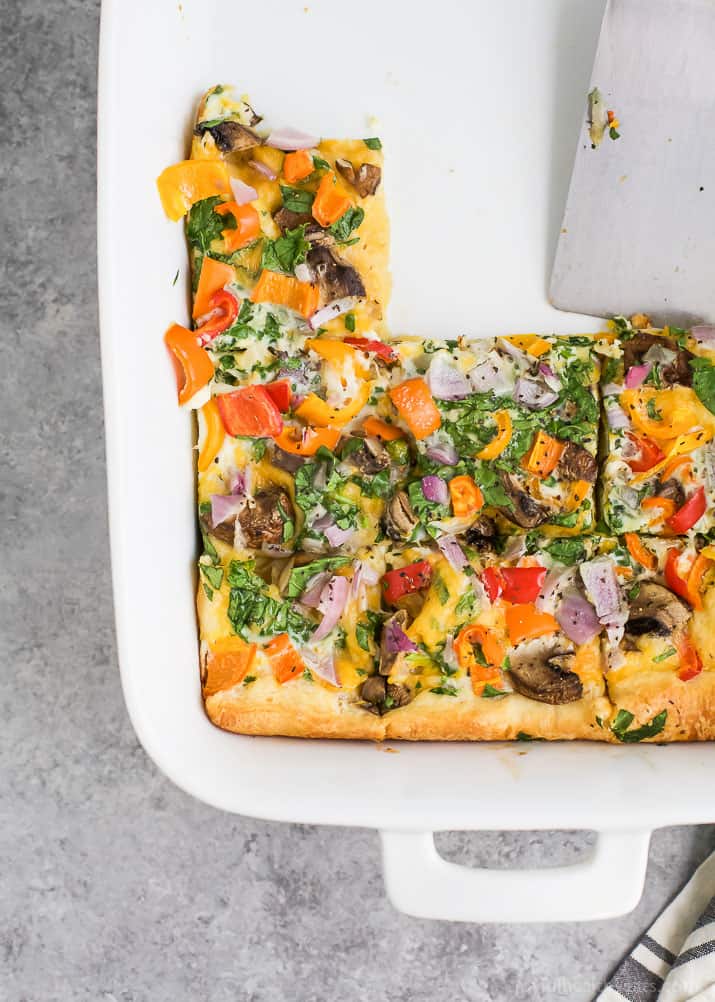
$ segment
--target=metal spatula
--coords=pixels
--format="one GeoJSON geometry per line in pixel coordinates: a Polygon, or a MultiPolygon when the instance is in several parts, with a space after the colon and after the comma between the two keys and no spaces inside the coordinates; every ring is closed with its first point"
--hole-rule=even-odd
{"type": "Polygon", "coordinates": [[[589,103],[584,95],[585,113],[551,279],[550,296],[556,308],[599,316],[645,312],[657,323],[673,323],[686,326],[696,320],[715,322],[715,0],[609,0],[606,8],[590,87],[599,91],[589,103]],[[618,120],[613,139],[607,122],[601,143],[593,149],[588,121],[611,109],[618,120]]]}

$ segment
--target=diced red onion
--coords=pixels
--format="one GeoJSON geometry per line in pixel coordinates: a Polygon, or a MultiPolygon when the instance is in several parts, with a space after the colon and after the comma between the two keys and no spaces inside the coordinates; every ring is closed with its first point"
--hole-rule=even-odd
{"type": "Polygon", "coordinates": [[[507,354],[523,369],[530,369],[533,360],[521,350],[504,338],[499,338],[499,347],[507,354]]]}
{"type": "Polygon", "coordinates": [[[250,493],[250,467],[243,470],[236,470],[232,475],[230,479],[230,493],[235,496],[244,497],[250,493]]]}
{"type": "Polygon", "coordinates": [[[445,505],[449,503],[449,489],[445,480],[435,475],[429,475],[422,478],[421,485],[424,497],[429,501],[445,505]]]}
{"type": "Polygon", "coordinates": [[[306,261],[296,265],[294,272],[297,279],[302,282],[311,283],[314,278],[312,270],[306,261]]]}
{"type": "Polygon", "coordinates": [[[383,637],[386,651],[390,654],[417,651],[417,644],[412,641],[404,631],[394,616],[385,623],[383,637]]]}
{"type": "Polygon", "coordinates": [[[292,128],[287,127],[285,128],[273,130],[265,141],[265,145],[285,151],[295,151],[303,149],[310,149],[319,145],[320,138],[292,128]]]}
{"type": "Polygon", "coordinates": [[[330,579],[331,575],[327,570],[319,573],[309,580],[305,589],[300,598],[301,604],[313,608],[317,608],[320,602],[322,592],[325,586],[330,579]]]}
{"type": "Polygon", "coordinates": [[[621,611],[621,599],[613,561],[608,557],[600,557],[593,560],[580,563],[579,571],[588,596],[595,608],[596,613],[601,623],[605,623],[611,617],[621,611]]]}
{"type": "Polygon", "coordinates": [[[473,393],[473,389],[467,378],[453,366],[440,354],[436,354],[431,363],[425,378],[428,385],[434,397],[441,400],[457,400],[466,398],[473,393]]]}
{"type": "Polygon", "coordinates": [[[647,362],[644,364],[631,366],[626,373],[625,378],[625,385],[627,389],[634,389],[640,386],[645,380],[649,374],[652,368],[652,362],[647,362]]]}
{"type": "Polygon", "coordinates": [[[260,174],[268,180],[274,181],[277,177],[277,174],[270,166],[259,160],[251,159],[249,161],[249,165],[260,174]]]}
{"type": "Polygon", "coordinates": [[[538,611],[552,611],[556,602],[563,593],[564,589],[571,586],[574,580],[574,568],[565,569],[556,567],[549,570],[544,580],[539,594],[535,602],[538,611]]]}
{"type": "MultiPolygon", "coordinates": [[[[285,470],[292,473],[299,469],[305,462],[303,457],[286,452],[276,446],[272,459],[273,464],[281,469],[285,470]]],[[[295,406],[299,406],[295,402],[295,396],[293,399],[295,406]]]]}
{"type": "Polygon", "coordinates": [[[470,565],[464,552],[455,537],[450,535],[445,535],[437,539],[437,545],[444,556],[453,568],[459,571],[470,565]]]}
{"type": "Polygon", "coordinates": [[[316,641],[322,639],[329,634],[338,622],[347,602],[350,589],[350,581],[344,576],[333,576],[323,588],[318,607],[323,614],[323,618],[312,638],[316,641]]]}
{"type": "Polygon", "coordinates": [[[715,340],[715,325],[696,325],[691,328],[691,335],[697,342],[706,345],[712,345],[715,340]]]}
{"type": "Polygon", "coordinates": [[[539,363],[539,372],[542,377],[545,384],[552,390],[558,393],[561,389],[561,382],[559,378],[548,364],[544,363],[539,363]]]}
{"type": "Polygon", "coordinates": [[[540,410],[551,405],[558,399],[558,393],[538,381],[521,375],[517,380],[514,389],[513,397],[516,402],[532,410],[540,410]]]}
{"type": "Polygon", "coordinates": [[[610,616],[605,623],[607,636],[609,643],[612,647],[616,647],[621,641],[625,631],[625,627],[629,614],[629,610],[625,608],[610,616]]]}
{"type": "Polygon", "coordinates": [[[452,466],[457,465],[459,458],[458,452],[451,442],[443,442],[426,448],[426,453],[427,457],[442,465],[452,466]]]}
{"type": "Polygon", "coordinates": [[[491,351],[484,360],[469,371],[468,378],[474,390],[483,393],[489,392],[504,393],[512,390],[514,381],[510,366],[497,352],[491,351]]]}
{"type": "Polygon", "coordinates": [[[352,536],[354,530],[348,529],[343,529],[334,524],[325,528],[324,534],[329,543],[332,548],[336,548],[342,545],[352,536]]]}
{"type": "Polygon", "coordinates": [[[258,194],[255,189],[238,178],[230,177],[230,183],[235,202],[239,205],[245,204],[258,198],[258,194]]]}
{"type": "Polygon", "coordinates": [[[367,585],[373,585],[377,583],[380,577],[380,576],[376,569],[369,564],[364,563],[362,569],[362,581],[367,585]]]}
{"type": "Polygon", "coordinates": [[[210,496],[211,508],[211,523],[213,528],[227,521],[232,517],[235,517],[244,506],[244,498],[233,494],[225,495],[220,495],[216,494],[210,496]]]}
{"type": "Polygon", "coordinates": [[[605,408],[607,422],[610,428],[618,430],[626,428],[630,426],[630,420],[625,412],[618,403],[608,403],[605,408]]]}
{"type": "Polygon", "coordinates": [[[311,673],[318,676],[326,681],[330,684],[340,688],[341,684],[338,678],[336,670],[334,650],[322,651],[315,654],[307,651],[303,651],[303,657],[305,662],[311,673]]]}
{"type": "Polygon", "coordinates": [[[556,611],[555,616],[564,633],[570,640],[579,645],[587,643],[601,632],[602,626],[591,603],[584,597],[575,593],[565,597],[559,605],[556,611]]]}
{"type": "Polygon", "coordinates": [[[357,297],[343,297],[328,304],[317,311],[309,318],[308,324],[312,330],[316,330],[333,319],[355,308],[359,300],[357,297]]]}
{"type": "Polygon", "coordinates": [[[603,385],[602,392],[603,396],[619,395],[623,392],[624,386],[620,384],[610,382],[603,385]]]}

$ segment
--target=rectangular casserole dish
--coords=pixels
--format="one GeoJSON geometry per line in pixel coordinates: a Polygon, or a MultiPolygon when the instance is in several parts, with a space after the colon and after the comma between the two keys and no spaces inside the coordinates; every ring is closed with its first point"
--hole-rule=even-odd
{"type": "Polygon", "coordinates": [[[164,219],[153,182],[163,167],[186,154],[194,101],[213,82],[233,80],[286,123],[333,133],[382,135],[386,151],[386,182],[393,232],[393,330],[421,335],[597,330],[594,319],[555,312],[544,294],[603,5],[585,0],[464,4],[450,0],[440,6],[440,19],[403,19],[399,6],[364,0],[359,20],[343,0],[312,4],[267,0],[258,13],[228,2],[105,0],[102,11],[99,106],[99,283],[113,578],[122,682],[131,720],[148,754],[177,785],[217,808],[271,820],[365,826],[382,830],[388,891],[397,907],[420,916],[481,921],[588,919],[623,913],[636,905],[642,889],[650,829],[714,819],[708,793],[715,764],[715,746],[605,747],[574,744],[398,745],[394,755],[369,743],[335,743],[238,736],[216,730],[204,715],[199,688],[194,600],[197,542],[189,418],[176,408],[173,376],[161,335],[170,321],[188,317],[188,264],[182,229],[164,219]],[[483,871],[454,866],[437,857],[431,832],[452,829],[589,828],[600,832],[594,857],[572,867],[533,871],[483,871]],[[302,69],[304,51],[329,52],[341,38],[333,75],[302,69]],[[269,41],[260,42],[261,24],[270,25],[269,41]]]}

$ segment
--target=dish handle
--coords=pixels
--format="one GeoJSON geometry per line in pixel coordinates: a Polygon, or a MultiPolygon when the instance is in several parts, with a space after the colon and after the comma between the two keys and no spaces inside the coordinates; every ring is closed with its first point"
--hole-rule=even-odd
{"type": "Polygon", "coordinates": [[[635,908],[643,892],[651,830],[599,831],[593,853],[586,859],[571,865],[519,870],[474,868],[449,862],[437,853],[433,832],[390,831],[381,831],[384,874],[388,897],[398,910],[419,918],[477,922],[547,922],[597,920],[624,914],[635,908]]]}

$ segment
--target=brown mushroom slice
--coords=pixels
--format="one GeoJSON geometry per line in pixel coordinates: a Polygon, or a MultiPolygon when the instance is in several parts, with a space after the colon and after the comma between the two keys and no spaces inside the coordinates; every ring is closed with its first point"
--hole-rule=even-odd
{"type": "Polygon", "coordinates": [[[215,145],[221,152],[226,153],[242,152],[262,145],[262,140],[252,129],[237,122],[229,119],[207,127],[199,123],[195,131],[201,135],[208,131],[214,140],[215,145]]]}
{"type": "Polygon", "coordinates": [[[380,656],[378,670],[379,674],[383,676],[389,676],[398,655],[398,651],[388,650],[387,641],[391,628],[397,627],[404,632],[408,626],[409,618],[407,611],[401,608],[384,622],[381,635],[380,656]]]}
{"type": "Polygon", "coordinates": [[[409,539],[419,523],[419,519],[412,508],[407,493],[402,490],[398,490],[387,504],[384,520],[386,533],[391,538],[398,541],[404,541],[409,539]]]}
{"type": "Polygon", "coordinates": [[[273,218],[274,221],[284,235],[288,230],[292,230],[302,225],[311,223],[313,216],[309,213],[298,213],[284,207],[282,207],[274,213],[273,218]]]}
{"type": "Polygon", "coordinates": [[[497,534],[496,527],[494,520],[485,515],[479,515],[466,531],[465,538],[467,543],[478,548],[488,548],[493,544],[497,534]]]}
{"type": "Polygon", "coordinates": [[[623,342],[623,361],[626,372],[631,366],[642,363],[645,354],[652,348],[664,348],[673,353],[673,360],[661,368],[661,375],[665,383],[669,385],[677,384],[687,386],[692,386],[692,373],[690,362],[694,357],[692,353],[685,348],[681,348],[674,339],[650,334],[644,331],[640,331],[632,338],[623,342]]]}
{"type": "Polygon", "coordinates": [[[412,700],[412,694],[407,686],[396,683],[387,683],[385,678],[379,674],[366,679],[360,688],[359,694],[365,705],[366,709],[373,713],[381,715],[390,710],[406,705],[412,700]]]}
{"type": "Polygon", "coordinates": [[[656,496],[666,499],[672,500],[675,504],[676,510],[683,506],[685,502],[685,491],[683,485],[674,476],[659,484],[656,492],[656,496]]]}
{"type": "Polygon", "coordinates": [[[293,520],[295,516],[291,499],[287,492],[280,488],[269,488],[257,492],[253,498],[249,498],[237,518],[247,546],[258,549],[264,546],[275,546],[284,544],[284,528],[285,520],[293,520]]]}
{"type": "Polygon", "coordinates": [[[625,626],[625,632],[633,637],[648,634],[665,638],[687,623],[691,616],[691,611],[683,601],[666,587],[655,582],[647,581],[641,583],[637,594],[630,604],[629,618],[625,626]]]}
{"type": "Polygon", "coordinates": [[[204,532],[232,546],[234,545],[235,533],[236,515],[233,514],[223,522],[213,525],[209,516],[202,516],[199,521],[204,532]]]}
{"type": "Polygon", "coordinates": [[[325,304],[341,298],[350,297],[364,298],[366,294],[364,285],[358,272],[350,265],[345,262],[328,246],[317,246],[313,245],[307,256],[307,264],[315,276],[320,289],[322,303],[325,304]]]}
{"type": "Polygon", "coordinates": [[[391,463],[390,456],[386,449],[376,437],[367,436],[363,439],[362,446],[348,456],[348,461],[364,474],[374,475],[389,467],[391,463]]]}
{"type": "Polygon", "coordinates": [[[360,197],[364,198],[375,194],[381,181],[381,170],[379,166],[368,163],[362,163],[357,170],[349,160],[339,157],[335,162],[336,168],[343,178],[356,189],[360,197]]]}
{"type": "Polygon", "coordinates": [[[523,644],[510,653],[508,677],[514,690],[520,694],[531,699],[553,705],[559,705],[579,700],[583,694],[583,686],[578,674],[573,671],[576,654],[554,644],[553,638],[540,638],[523,644]]]}
{"type": "Polygon", "coordinates": [[[513,507],[503,507],[497,508],[504,516],[523,528],[533,529],[547,521],[551,514],[551,508],[544,504],[533,499],[521,486],[517,477],[506,472],[501,472],[500,479],[505,491],[513,503],[513,507]]]}
{"type": "Polygon", "coordinates": [[[596,480],[598,468],[596,459],[585,447],[573,442],[566,442],[554,472],[555,478],[571,481],[583,480],[593,484],[596,480]]]}

